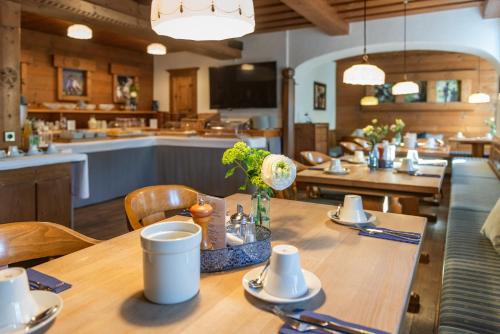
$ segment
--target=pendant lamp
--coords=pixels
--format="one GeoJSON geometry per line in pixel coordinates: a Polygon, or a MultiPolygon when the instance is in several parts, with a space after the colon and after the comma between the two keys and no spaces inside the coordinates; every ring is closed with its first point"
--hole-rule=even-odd
{"type": "Polygon", "coordinates": [[[406,38],[407,24],[407,6],[408,0],[403,0],[404,6],[404,48],[403,55],[404,65],[403,69],[404,73],[404,80],[395,84],[392,88],[392,95],[398,95],[415,94],[419,93],[419,88],[418,84],[414,82],[407,79],[407,73],[406,50],[406,42],[407,36],[406,38]]]}
{"type": "Polygon", "coordinates": [[[151,20],[152,28],[157,34],[171,37],[177,39],[183,39],[199,41],[214,40],[221,40],[240,37],[253,32],[255,28],[253,0],[153,0],[151,7],[151,20]]]}
{"type": "Polygon", "coordinates": [[[385,73],[378,67],[374,65],[368,63],[368,56],[366,50],[366,7],[368,1],[364,0],[364,44],[363,63],[354,65],[345,70],[343,74],[343,82],[347,84],[360,85],[381,85],[385,83],[385,73]]]}
{"type": "Polygon", "coordinates": [[[92,29],[85,25],[81,24],[74,24],[70,26],[69,26],[67,30],[67,36],[71,38],[78,39],[91,39],[93,36],[92,29]]]}
{"type": "Polygon", "coordinates": [[[378,99],[374,96],[364,96],[360,101],[361,106],[374,106],[379,104],[379,103],[378,99]]]}
{"type": "Polygon", "coordinates": [[[477,92],[475,93],[470,95],[468,99],[468,102],[472,104],[489,103],[490,101],[490,96],[487,94],[480,92],[481,86],[480,65],[480,59],[478,56],[478,85],[477,92]]]}
{"type": "Polygon", "coordinates": [[[166,48],[163,44],[159,43],[152,43],[147,46],[147,52],[148,54],[157,55],[164,55],[167,53],[167,49],[166,48]]]}

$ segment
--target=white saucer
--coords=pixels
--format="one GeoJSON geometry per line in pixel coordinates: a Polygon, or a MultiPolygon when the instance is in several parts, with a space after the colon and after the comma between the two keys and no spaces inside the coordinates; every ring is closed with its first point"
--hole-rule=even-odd
{"type": "Polygon", "coordinates": [[[401,168],[396,168],[398,169],[395,169],[397,173],[401,173],[405,174],[412,175],[418,172],[418,170],[420,169],[416,168],[413,170],[412,171],[400,169],[401,168]]]}
{"type": "Polygon", "coordinates": [[[345,175],[349,174],[350,170],[349,168],[344,168],[343,166],[342,171],[333,171],[328,168],[325,168],[324,171],[326,174],[339,175],[345,175]]]}
{"type": "Polygon", "coordinates": [[[61,311],[63,306],[63,302],[62,298],[58,295],[54,293],[49,291],[33,290],[31,293],[36,303],[38,304],[39,308],[38,312],[41,312],[45,310],[50,307],[57,305],[58,307],[57,311],[44,321],[33,327],[28,331],[24,332],[24,326],[20,326],[5,328],[0,329],[0,333],[4,334],[9,333],[32,333],[40,329],[48,324],[52,321],[58,316],[61,311]]]}
{"type": "Polygon", "coordinates": [[[353,225],[374,224],[376,221],[376,216],[366,211],[364,211],[365,214],[367,218],[367,222],[353,222],[343,221],[336,217],[336,210],[331,210],[327,212],[327,217],[336,223],[343,225],[347,225],[349,226],[353,225]]]}
{"type": "Polygon", "coordinates": [[[253,289],[248,286],[248,282],[253,279],[256,279],[264,268],[264,266],[260,266],[253,269],[245,274],[242,280],[243,287],[248,293],[257,298],[270,303],[279,304],[284,304],[302,302],[310,299],[317,295],[321,290],[322,285],[318,277],[311,272],[304,269],[302,269],[305,279],[308,290],[306,294],[300,297],[296,298],[283,298],[274,296],[266,292],[264,288],[260,289],[253,289]]]}

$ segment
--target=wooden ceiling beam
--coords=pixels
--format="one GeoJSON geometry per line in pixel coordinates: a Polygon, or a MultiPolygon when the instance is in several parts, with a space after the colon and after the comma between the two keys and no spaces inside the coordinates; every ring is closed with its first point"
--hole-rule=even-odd
{"type": "Polygon", "coordinates": [[[298,0],[280,0],[285,4],[301,15],[320,29],[330,35],[339,35],[348,34],[349,30],[349,24],[340,17],[335,8],[331,6],[327,0],[310,0],[306,1],[298,0]]]}
{"type": "Polygon", "coordinates": [[[499,18],[500,16],[500,0],[486,0],[484,4],[483,11],[483,18],[499,18]]]}
{"type": "MultiPolygon", "coordinates": [[[[129,36],[142,39],[151,42],[164,43],[167,47],[171,46],[177,50],[188,51],[195,53],[204,55],[218,59],[234,59],[241,58],[241,48],[236,48],[230,45],[231,41],[215,41],[199,42],[173,39],[168,37],[157,35],[151,28],[149,20],[135,16],[134,12],[127,14],[107,7],[83,0],[13,0],[21,3],[23,11],[68,21],[88,24],[89,26],[105,30],[116,31],[125,36],[129,36]]],[[[96,2],[99,0],[91,0],[96,2]]]]}

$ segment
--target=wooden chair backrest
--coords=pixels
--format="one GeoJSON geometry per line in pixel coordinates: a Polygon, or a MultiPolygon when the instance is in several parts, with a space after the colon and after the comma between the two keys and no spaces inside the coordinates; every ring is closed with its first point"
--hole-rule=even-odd
{"type": "Polygon", "coordinates": [[[360,146],[365,149],[369,149],[370,147],[370,142],[367,140],[363,138],[359,138],[357,137],[353,139],[354,143],[358,144],[360,146]]]}
{"type": "Polygon", "coordinates": [[[65,255],[96,244],[101,241],[85,236],[64,226],[58,224],[46,222],[14,222],[12,223],[0,224],[0,266],[31,260],[49,257],[53,257],[65,255]]]}
{"type": "Polygon", "coordinates": [[[317,165],[331,160],[332,158],[329,156],[323,153],[316,151],[303,151],[300,153],[304,160],[311,165],[317,165]]]}
{"type": "Polygon", "coordinates": [[[166,211],[189,208],[197,202],[198,192],[191,188],[180,185],[158,185],[141,188],[130,193],[126,196],[124,202],[127,218],[131,228],[135,230],[162,220],[166,218],[166,211]]]}
{"type": "Polygon", "coordinates": [[[357,150],[363,150],[363,148],[359,145],[355,143],[351,142],[340,142],[340,145],[344,151],[344,153],[353,154],[357,150]]]}

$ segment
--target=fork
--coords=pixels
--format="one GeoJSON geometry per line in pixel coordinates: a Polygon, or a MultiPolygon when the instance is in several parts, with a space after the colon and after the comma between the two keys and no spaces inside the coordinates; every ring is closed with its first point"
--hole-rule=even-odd
{"type": "Polygon", "coordinates": [[[342,334],[341,332],[335,331],[330,329],[324,328],[310,324],[305,323],[287,316],[286,315],[286,314],[277,307],[274,307],[272,310],[274,314],[275,314],[283,321],[289,326],[293,329],[299,332],[306,332],[316,330],[321,330],[327,333],[338,334],[342,334]]]}
{"type": "MultiPolygon", "coordinates": [[[[403,236],[403,237],[416,238],[420,239],[421,238],[421,234],[416,232],[412,232],[402,231],[386,228],[384,228],[385,232],[396,234],[403,236]]],[[[372,223],[364,223],[362,224],[355,224],[355,228],[358,229],[368,229],[366,228],[373,229],[378,229],[382,228],[372,223]]]]}
{"type": "Polygon", "coordinates": [[[59,283],[53,287],[51,287],[40,282],[33,280],[29,280],[30,287],[31,286],[35,288],[35,289],[40,290],[55,292],[56,289],[63,286],[66,283],[62,282],[59,283]]]}

